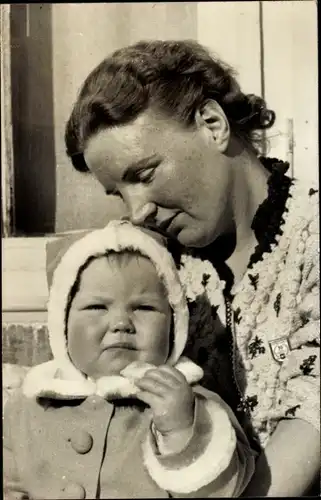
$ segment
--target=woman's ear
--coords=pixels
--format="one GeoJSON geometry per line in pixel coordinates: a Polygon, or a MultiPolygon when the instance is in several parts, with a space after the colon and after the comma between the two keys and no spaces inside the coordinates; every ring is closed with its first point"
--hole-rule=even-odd
{"type": "Polygon", "coordinates": [[[195,117],[196,125],[199,127],[206,127],[216,145],[217,149],[222,153],[226,151],[230,140],[230,126],[227,118],[222,108],[216,101],[211,99],[201,105],[196,112],[195,117]]]}

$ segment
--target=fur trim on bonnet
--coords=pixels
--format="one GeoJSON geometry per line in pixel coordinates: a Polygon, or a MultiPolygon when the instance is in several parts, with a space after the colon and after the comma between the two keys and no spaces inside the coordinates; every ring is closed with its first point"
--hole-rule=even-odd
{"type": "Polygon", "coordinates": [[[198,382],[203,376],[202,369],[186,358],[180,358],[187,341],[189,316],[185,297],[173,259],[164,246],[148,233],[126,221],[111,221],[105,228],[89,232],[85,235],[74,234],[68,242],[63,243],[62,253],[58,245],[58,256],[49,270],[49,281],[53,267],[52,281],[48,303],[48,327],[50,344],[54,360],[34,367],[27,376],[23,388],[24,394],[29,397],[70,398],[82,398],[94,393],[106,397],[127,397],[135,394],[137,390],[133,380],[142,376],[151,365],[144,363],[132,363],[118,376],[111,376],[101,377],[97,382],[90,379],[79,371],[72,363],[67,350],[67,340],[65,336],[67,307],[70,291],[78,276],[80,267],[86,263],[90,257],[94,256],[98,257],[104,255],[110,251],[121,252],[127,249],[137,251],[150,259],[166,288],[170,305],[173,311],[174,337],[174,344],[167,363],[174,366],[182,372],[190,383],[198,382]]]}

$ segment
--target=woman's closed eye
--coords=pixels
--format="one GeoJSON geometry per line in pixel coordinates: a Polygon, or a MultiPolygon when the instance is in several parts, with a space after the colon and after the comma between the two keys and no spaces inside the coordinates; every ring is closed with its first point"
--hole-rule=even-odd
{"type": "Polygon", "coordinates": [[[160,164],[159,160],[156,161],[145,166],[145,165],[140,166],[134,165],[130,166],[123,174],[122,179],[123,182],[131,184],[140,183],[145,183],[147,184],[153,181],[155,171],[160,164]]]}
{"type": "Polygon", "coordinates": [[[153,180],[156,167],[157,166],[154,166],[150,167],[141,169],[136,172],[136,182],[140,182],[148,184],[149,183],[153,180]]]}
{"type": "MultiPolygon", "coordinates": [[[[157,163],[153,163],[153,164],[147,167],[142,167],[137,169],[130,168],[124,173],[123,177],[123,181],[127,183],[134,184],[140,183],[147,184],[151,183],[153,181],[156,168],[160,165],[158,160],[157,163]]],[[[121,192],[115,187],[111,188],[106,188],[105,191],[106,194],[116,196],[122,198],[121,192]]]]}

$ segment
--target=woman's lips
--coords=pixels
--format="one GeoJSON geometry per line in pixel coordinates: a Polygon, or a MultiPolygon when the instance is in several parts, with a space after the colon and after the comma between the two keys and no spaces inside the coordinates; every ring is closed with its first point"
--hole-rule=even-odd
{"type": "Polygon", "coordinates": [[[173,224],[175,221],[177,217],[181,212],[176,212],[173,216],[157,224],[157,229],[164,233],[168,236],[169,234],[169,237],[173,231],[175,234],[175,226],[173,226],[173,224]]]}
{"type": "Polygon", "coordinates": [[[163,221],[159,224],[158,223],[158,228],[165,232],[168,231],[168,230],[174,219],[175,219],[178,214],[178,212],[171,217],[163,221]]]}
{"type": "Polygon", "coordinates": [[[161,235],[167,239],[170,238],[176,237],[177,229],[174,224],[177,217],[181,212],[177,212],[172,216],[160,222],[153,222],[145,223],[144,226],[145,228],[160,234],[161,235]]]}

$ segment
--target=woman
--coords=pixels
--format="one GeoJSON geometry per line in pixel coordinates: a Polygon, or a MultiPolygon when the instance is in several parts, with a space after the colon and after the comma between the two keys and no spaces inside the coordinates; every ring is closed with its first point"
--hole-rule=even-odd
{"type": "Polygon", "coordinates": [[[77,170],[92,172],[108,193],[120,196],[128,208],[132,222],[151,227],[167,236],[185,285],[192,317],[188,355],[204,366],[205,385],[221,394],[234,410],[260,452],[254,477],[246,493],[250,496],[298,496],[304,494],[318,473],[320,460],[319,431],[319,315],[318,198],[316,189],[292,180],[285,175],[287,165],[279,160],[258,157],[258,149],[262,136],[257,132],[273,126],[275,116],[260,97],[243,94],[230,68],[210,55],[203,47],[192,41],[152,41],[143,42],[118,50],[93,70],[84,83],[66,127],[67,152],[77,170]]]}

